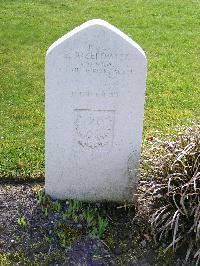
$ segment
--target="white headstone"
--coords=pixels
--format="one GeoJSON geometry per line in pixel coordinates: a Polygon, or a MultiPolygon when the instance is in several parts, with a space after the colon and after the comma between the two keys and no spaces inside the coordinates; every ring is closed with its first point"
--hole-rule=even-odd
{"type": "Polygon", "coordinates": [[[102,20],[91,20],[74,29],[51,45],[47,52],[46,59],[46,74],[45,78],[46,96],[46,141],[45,145],[46,153],[46,170],[45,187],[46,193],[55,198],[63,199],[68,198],[90,201],[131,201],[137,180],[138,168],[142,135],[146,72],[146,58],[142,49],[131,39],[112,25],[102,20]]]}

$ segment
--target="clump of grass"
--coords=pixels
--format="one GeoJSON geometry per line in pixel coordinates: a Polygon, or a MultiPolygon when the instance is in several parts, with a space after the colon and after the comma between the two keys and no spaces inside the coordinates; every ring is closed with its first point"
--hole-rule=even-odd
{"type": "Polygon", "coordinates": [[[170,247],[175,251],[180,248],[186,246],[187,250],[185,260],[187,261],[192,255],[196,260],[197,266],[200,261],[200,125],[196,124],[176,135],[171,135],[171,140],[162,140],[158,138],[150,138],[151,145],[148,144],[143,154],[142,167],[142,177],[140,189],[141,193],[140,198],[141,202],[145,202],[151,216],[151,223],[154,236],[156,241],[164,241],[168,244],[167,251],[170,247]],[[149,172],[148,179],[144,172],[149,172]]]}

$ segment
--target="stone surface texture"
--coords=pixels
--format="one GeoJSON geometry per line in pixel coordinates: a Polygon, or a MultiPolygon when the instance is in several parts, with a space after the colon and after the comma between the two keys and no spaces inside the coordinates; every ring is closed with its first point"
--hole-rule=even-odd
{"type": "Polygon", "coordinates": [[[96,19],[85,23],[68,33],[51,45],[46,54],[45,81],[45,110],[46,114],[45,133],[45,164],[46,169],[45,186],[45,192],[54,198],[64,199],[69,198],[88,201],[116,201],[120,202],[132,200],[137,181],[142,133],[146,75],[146,58],[142,49],[131,39],[112,25],[104,21],[96,19]]]}

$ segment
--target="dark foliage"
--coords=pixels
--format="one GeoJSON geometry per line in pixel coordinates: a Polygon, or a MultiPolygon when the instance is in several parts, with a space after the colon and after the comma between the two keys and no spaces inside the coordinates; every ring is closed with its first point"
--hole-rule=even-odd
{"type": "Polygon", "coordinates": [[[172,136],[170,141],[157,138],[151,138],[148,142],[143,154],[141,171],[142,173],[142,179],[140,183],[140,205],[148,209],[148,213],[151,217],[151,223],[155,241],[170,243],[166,249],[173,248],[174,251],[182,247],[187,247],[186,256],[185,261],[193,257],[196,261],[196,266],[200,261],[200,125],[195,124],[193,127],[185,129],[183,132],[172,136]]]}

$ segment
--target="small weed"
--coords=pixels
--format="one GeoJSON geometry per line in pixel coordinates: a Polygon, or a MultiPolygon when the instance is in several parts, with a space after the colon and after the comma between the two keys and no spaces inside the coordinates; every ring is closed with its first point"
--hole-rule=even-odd
{"type": "Polygon", "coordinates": [[[17,219],[17,224],[20,226],[25,228],[27,224],[26,220],[24,216],[21,217],[17,219]]]}
{"type": "Polygon", "coordinates": [[[76,222],[78,221],[78,218],[77,213],[80,212],[80,211],[82,207],[82,203],[80,201],[74,200],[69,200],[71,201],[66,201],[67,209],[63,214],[63,220],[65,220],[71,218],[76,222]]]}
{"type": "Polygon", "coordinates": [[[60,246],[64,248],[67,247],[67,239],[68,239],[64,232],[58,232],[57,234],[59,238],[59,240],[60,246]]]}
{"type": "Polygon", "coordinates": [[[95,227],[92,228],[92,229],[88,231],[88,235],[93,239],[99,239],[100,238],[98,233],[98,229],[95,227]]]}
{"type": "Polygon", "coordinates": [[[98,220],[96,226],[91,226],[93,227],[89,228],[89,232],[88,233],[91,238],[96,239],[100,239],[103,235],[105,232],[106,228],[108,224],[108,221],[106,217],[105,219],[99,216],[98,215],[98,220]]]}
{"type": "Polygon", "coordinates": [[[70,214],[67,209],[64,213],[63,211],[63,217],[62,215],[63,219],[64,220],[65,220],[69,218],[70,218],[71,215],[70,214]]]}
{"type": "Polygon", "coordinates": [[[65,220],[71,218],[74,212],[73,205],[72,206],[72,201],[68,202],[65,203],[68,205],[67,209],[63,214],[63,220],[65,220]]]}
{"type": "Polygon", "coordinates": [[[94,211],[88,208],[87,210],[83,212],[83,217],[86,223],[87,231],[88,234],[91,238],[96,239],[100,239],[103,235],[108,224],[108,222],[107,218],[102,218],[99,214],[95,213],[97,212],[96,208],[94,211]]]}
{"type": "Polygon", "coordinates": [[[90,228],[94,226],[95,224],[95,219],[93,211],[88,208],[83,214],[83,218],[85,219],[87,228],[90,228]]]}
{"type": "Polygon", "coordinates": [[[76,223],[78,222],[78,215],[77,214],[73,214],[72,216],[72,220],[76,223]]]}
{"type": "Polygon", "coordinates": [[[105,231],[108,224],[108,219],[107,218],[103,218],[99,216],[98,217],[98,225],[97,229],[98,227],[98,232],[99,238],[103,235],[105,231]]]}
{"type": "Polygon", "coordinates": [[[73,207],[73,210],[78,212],[79,211],[81,210],[82,206],[82,202],[81,202],[77,200],[73,200],[73,205],[72,203],[73,207]]]}
{"type": "Polygon", "coordinates": [[[36,197],[37,195],[37,200],[39,204],[44,204],[46,200],[46,196],[44,190],[41,190],[37,192],[36,197]]]}
{"type": "Polygon", "coordinates": [[[52,206],[53,210],[59,213],[61,210],[61,206],[60,202],[56,201],[52,203],[52,206]]]}
{"type": "Polygon", "coordinates": [[[46,208],[42,208],[42,210],[46,218],[48,215],[48,208],[44,207],[46,208]]]}

